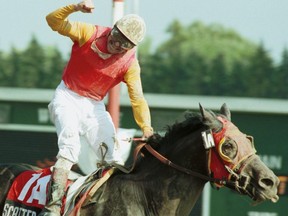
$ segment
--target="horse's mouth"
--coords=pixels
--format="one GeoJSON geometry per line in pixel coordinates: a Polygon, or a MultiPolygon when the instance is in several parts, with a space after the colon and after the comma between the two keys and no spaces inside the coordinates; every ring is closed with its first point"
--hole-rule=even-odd
{"type": "Polygon", "coordinates": [[[270,196],[263,193],[264,192],[258,191],[254,191],[253,194],[254,196],[253,201],[254,199],[253,205],[257,205],[267,200],[271,200],[271,202],[275,203],[279,200],[279,196],[277,194],[271,195],[270,196]]]}

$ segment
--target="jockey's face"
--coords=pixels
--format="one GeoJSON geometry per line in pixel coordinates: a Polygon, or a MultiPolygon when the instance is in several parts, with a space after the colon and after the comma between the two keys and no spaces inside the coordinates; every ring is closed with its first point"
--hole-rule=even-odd
{"type": "Polygon", "coordinates": [[[108,51],[112,54],[116,54],[125,52],[133,48],[135,45],[128,40],[115,26],[111,31],[108,37],[107,47],[108,51]]]}

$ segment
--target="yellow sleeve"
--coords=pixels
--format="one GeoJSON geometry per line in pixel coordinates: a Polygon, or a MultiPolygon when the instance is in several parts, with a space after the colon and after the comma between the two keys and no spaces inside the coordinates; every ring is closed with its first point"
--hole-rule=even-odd
{"type": "Polygon", "coordinates": [[[60,8],[49,14],[46,17],[47,22],[53,31],[57,31],[60,34],[68,37],[72,40],[78,42],[81,47],[84,44],[90,39],[94,32],[96,27],[94,25],[80,22],[73,22],[68,20],[67,18],[71,13],[76,12],[73,4],[60,8]]]}
{"type": "Polygon", "coordinates": [[[148,131],[153,131],[153,129],[151,126],[151,120],[150,111],[147,103],[144,97],[143,93],[141,80],[140,73],[140,68],[139,64],[137,60],[135,60],[130,67],[125,75],[124,79],[127,85],[131,104],[132,106],[133,114],[136,122],[143,132],[148,131]]]}

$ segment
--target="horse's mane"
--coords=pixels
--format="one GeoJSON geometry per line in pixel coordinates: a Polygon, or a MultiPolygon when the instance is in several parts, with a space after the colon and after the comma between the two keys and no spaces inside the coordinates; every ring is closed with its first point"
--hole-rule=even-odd
{"type": "Polygon", "coordinates": [[[172,125],[167,125],[166,128],[166,132],[164,136],[160,136],[159,134],[156,134],[148,139],[148,144],[150,144],[153,148],[158,149],[159,145],[160,145],[165,142],[166,146],[168,146],[172,143],[173,143],[177,140],[198,129],[203,126],[203,120],[202,116],[198,113],[188,111],[184,113],[184,120],[180,122],[176,122],[172,125]]]}

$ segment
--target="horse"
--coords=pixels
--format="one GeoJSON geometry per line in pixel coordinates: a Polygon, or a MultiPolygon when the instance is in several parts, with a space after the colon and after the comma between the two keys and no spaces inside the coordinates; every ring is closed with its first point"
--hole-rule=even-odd
{"type": "MultiPolygon", "coordinates": [[[[159,216],[184,216],[190,214],[206,183],[209,182],[217,188],[226,187],[235,191],[240,195],[249,196],[252,202],[259,204],[265,201],[277,202],[279,198],[277,194],[277,188],[279,184],[279,180],[273,172],[264,164],[256,153],[252,137],[241,132],[231,121],[231,112],[225,103],[221,107],[219,113],[205,109],[199,104],[200,112],[186,112],[184,120],[175,123],[167,127],[167,132],[163,136],[156,133],[145,141],[140,141],[135,149],[133,163],[128,167],[114,167],[115,170],[107,180],[85,200],[85,205],[79,207],[77,215],[88,216],[95,215],[132,216],[136,215],[159,216]],[[127,172],[123,172],[121,168],[126,168],[127,172]]],[[[10,186],[15,178],[21,173],[28,170],[35,170],[39,168],[26,164],[1,164],[0,169],[0,214],[3,209],[4,202],[10,186]]],[[[75,215],[67,213],[66,215],[75,215]]]]}

